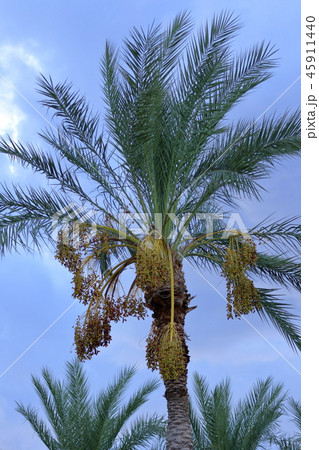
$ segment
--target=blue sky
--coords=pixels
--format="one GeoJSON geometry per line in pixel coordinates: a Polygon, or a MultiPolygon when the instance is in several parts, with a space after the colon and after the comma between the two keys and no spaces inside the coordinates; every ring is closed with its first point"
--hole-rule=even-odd
{"type": "MultiPolygon", "coordinates": [[[[99,64],[106,37],[118,45],[132,26],[146,26],[153,20],[165,23],[181,10],[188,9],[198,24],[225,8],[225,1],[140,0],[111,2],[106,0],[84,1],[26,2],[12,0],[3,4],[0,19],[0,72],[6,79],[0,78],[0,134],[8,134],[23,141],[41,142],[36,133],[47,124],[36,110],[45,115],[38,102],[39,97],[35,90],[37,73],[50,74],[55,81],[72,80],[97,109],[102,109],[99,64]]],[[[186,331],[190,336],[190,372],[199,371],[207,377],[212,385],[227,376],[231,377],[235,400],[245,393],[256,379],[272,375],[277,382],[284,381],[286,387],[295,398],[300,398],[300,376],[288,362],[300,371],[300,358],[289,347],[277,331],[254,316],[248,316],[249,322],[258,330],[259,334],[244,320],[226,321],[225,301],[191,268],[184,265],[189,291],[196,296],[194,303],[199,306],[187,319],[186,331]]],[[[46,249],[42,256],[21,253],[7,256],[0,261],[0,344],[1,348],[0,375],[73,301],[71,295],[70,276],[54,259],[46,249]]],[[[255,2],[244,0],[230,0],[226,7],[241,16],[243,27],[233,45],[240,50],[262,40],[271,41],[278,49],[279,67],[274,70],[274,76],[247,98],[233,116],[257,118],[299,77],[300,33],[300,8],[297,0],[289,1],[262,0],[255,2]]],[[[72,326],[81,308],[75,304],[0,380],[0,450],[37,450],[45,447],[33,436],[32,430],[14,410],[14,400],[38,404],[30,384],[30,374],[39,375],[42,367],[47,365],[58,377],[63,374],[65,361],[74,355],[72,326]]],[[[144,346],[150,323],[149,317],[145,322],[133,320],[114,327],[112,345],[85,364],[94,390],[101,388],[123,364],[137,363],[140,369],[136,382],[140,382],[152,376],[144,363],[144,346]]],[[[276,168],[271,179],[262,183],[266,189],[262,203],[243,201],[241,215],[248,226],[260,221],[271,213],[277,218],[298,215],[300,211],[300,186],[299,161],[290,160],[276,168]]],[[[9,182],[45,184],[42,178],[1,157],[0,162],[0,179],[9,182]]],[[[289,91],[276,102],[269,112],[279,112],[300,107],[300,80],[289,91]]],[[[163,390],[158,390],[148,407],[166,411],[163,390]]],[[[285,299],[292,304],[296,313],[300,312],[300,299],[297,293],[284,291],[285,299]]],[[[224,295],[226,287],[220,278],[205,273],[213,285],[224,295]]]]}

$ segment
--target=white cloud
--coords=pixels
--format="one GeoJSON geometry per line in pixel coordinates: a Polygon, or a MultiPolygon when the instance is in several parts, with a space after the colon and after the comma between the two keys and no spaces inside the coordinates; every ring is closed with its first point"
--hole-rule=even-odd
{"type": "MultiPolygon", "coordinates": [[[[16,103],[15,95],[12,88],[6,86],[5,81],[0,80],[0,136],[4,136],[4,137],[8,134],[14,141],[18,141],[19,137],[19,133],[22,123],[26,120],[26,116],[21,109],[16,103]]],[[[18,173],[16,164],[9,161],[6,167],[6,171],[7,175],[15,177],[18,173]]]]}
{"type": "Polygon", "coordinates": [[[19,87],[24,80],[26,67],[33,71],[38,72],[42,70],[42,66],[38,57],[24,46],[20,45],[4,45],[0,47],[0,134],[3,135],[8,133],[14,140],[18,140],[20,126],[26,117],[18,103],[18,97],[13,85],[19,87]]]}
{"type": "Polygon", "coordinates": [[[7,72],[15,72],[17,62],[22,62],[23,64],[37,72],[43,71],[42,66],[39,58],[33,53],[23,45],[4,45],[0,47],[0,67],[7,72]]]}
{"type": "Polygon", "coordinates": [[[12,89],[6,85],[5,81],[1,79],[0,84],[0,135],[9,134],[13,140],[18,140],[19,132],[19,128],[22,122],[27,118],[21,109],[16,103],[15,95],[12,89]]]}
{"type": "MultiPolygon", "coordinates": [[[[26,82],[27,76],[26,69],[30,69],[30,73],[34,76],[34,72],[42,71],[42,65],[38,56],[31,50],[24,45],[20,44],[18,45],[2,45],[0,48],[0,135],[3,136],[9,135],[14,141],[18,141],[21,134],[21,130],[27,119],[28,118],[19,104],[19,97],[13,86],[22,91],[21,85],[26,82]]],[[[5,170],[9,176],[18,176],[18,168],[16,164],[9,162],[5,170]]]]}

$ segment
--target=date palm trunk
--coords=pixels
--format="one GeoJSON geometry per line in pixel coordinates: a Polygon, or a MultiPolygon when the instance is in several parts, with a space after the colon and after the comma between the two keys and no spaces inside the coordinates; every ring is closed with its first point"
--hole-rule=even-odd
{"type": "Polygon", "coordinates": [[[175,380],[168,380],[164,381],[165,387],[165,397],[167,401],[168,419],[166,445],[167,450],[193,450],[192,431],[189,416],[187,380],[187,369],[184,374],[175,380]]]}
{"type": "MultiPolygon", "coordinates": [[[[176,328],[183,347],[184,359],[184,369],[182,374],[176,379],[164,379],[165,391],[165,397],[167,401],[168,420],[166,444],[167,450],[193,450],[192,430],[189,415],[187,380],[187,366],[189,361],[188,348],[184,328],[186,314],[195,307],[189,308],[189,303],[192,298],[187,290],[181,262],[177,260],[174,263],[174,319],[176,328]]],[[[171,289],[170,285],[165,285],[154,291],[145,294],[145,298],[146,306],[153,311],[154,326],[160,331],[170,322],[171,306],[171,289]]]]}

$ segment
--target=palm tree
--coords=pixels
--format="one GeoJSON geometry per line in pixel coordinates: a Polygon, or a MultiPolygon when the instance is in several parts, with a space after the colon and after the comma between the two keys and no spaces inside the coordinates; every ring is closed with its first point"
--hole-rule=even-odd
{"type": "Polygon", "coordinates": [[[147,30],[134,29],[124,43],[121,53],[107,41],[101,65],[105,111],[103,121],[90,108],[85,98],[67,82],[55,84],[50,77],[39,77],[39,91],[43,97],[42,103],[52,114],[54,125],[42,131],[43,148],[3,138],[0,142],[0,151],[24,165],[46,176],[52,186],[39,188],[2,185],[0,193],[0,246],[3,253],[20,247],[31,250],[46,243],[55,246],[57,259],[73,273],[74,296],[87,306],[85,314],[78,318],[75,328],[75,340],[78,357],[82,360],[96,354],[100,346],[107,346],[111,339],[111,321],[125,320],[129,316],[144,318],[148,309],[152,311],[153,323],[146,349],[148,367],[159,370],[165,383],[168,412],[167,449],[193,449],[191,428],[189,419],[187,381],[188,349],[184,332],[185,316],[196,306],[190,306],[191,296],[186,286],[183,268],[183,260],[202,268],[215,270],[226,278],[228,319],[257,311],[261,318],[272,322],[295,349],[300,345],[299,331],[288,305],[282,302],[273,288],[256,287],[252,277],[267,280],[278,286],[299,288],[300,274],[297,252],[301,232],[293,219],[263,222],[246,233],[228,229],[221,214],[233,207],[241,197],[260,198],[260,181],[268,175],[278,160],[299,155],[300,145],[300,113],[267,116],[261,121],[240,121],[232,125],[228,115],[247,94],[271,76],[271,70],[276,64],[273,46],[263,43],[235,57],[231,50],[231,40],[239,29],[238,19],[225,11],[193,34],[193,23],[188,13],[180,13],[166,29],[152,24],[147,30]],[[122,296],[120,290],[122,276],[128,267],[136,267],[131,286],[122,296]],[[56,243],[51,235],[52,218],[61,225],[56,243]],[[203,218],[215,217],[213,230],[203,222],[203,218]],[[262,244],[257,252],[256,240],[262,244]]]}
{"type": "MultiPolygon", "coordinates": [[[[286,411],[285,402],[288,394],[283,391],[283,384],[275,385],[270,377],[263,381],[257,381],[245,399],[239,401],[235,408],[232,404],[232,398],[229,379],[220,383],[211,391],[205,378],[196,373],[194,377],[194,389],[196,406],[190,402],[190,413],[194,442],[196,450],[247,450],[266,449],[272,444],[276,444],[276,448],[283,450],[296,450],[300,448],[300,440],[279,435],[279,420],[286,411]]],[[[289,403],[298,408],[299,403],[289,398],[289,403]]]]}
{"type": "Polygon", "coordinates": [[[61,449],[66,450],[129,450],[144,448],[149,449],[152,442],[164,434],[165,426],[163,419],[155,414],[151,416],[132,418],[136,415],[136,411],[147,401],[149,395],[158,387],[159,383],[153,380],[146,383],[135,392],[129,399],[124,402],[129,383],[136,372],[135,367],[123,368],[113,382],[93,399],[89,394],[88,380],[82,366],[77,359],[66,364],[66,378],[63,382],[55,380],[49,370],[43,368],[42,375],[44,382],[32,375],[32,382],[35,390],[41,401],[49,426],[39,417],[36,409],[17,403],[17,411],[22,414],[48,449],[53,450],[61,449]]]}

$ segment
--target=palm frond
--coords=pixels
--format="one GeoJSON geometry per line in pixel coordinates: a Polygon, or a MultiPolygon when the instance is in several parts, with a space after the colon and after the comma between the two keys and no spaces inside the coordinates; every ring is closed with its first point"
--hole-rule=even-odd
{"type": "Polygon", "coordinates": [[[264,117],[262,121],[244,122],[241,121],[226,134],[219,137],[214,156],[215,160],[212,164],[212,169],[222,166],[257,178],[264,178],[267,174],[267,170],[273,167],[280,158],[285,157],[297,156],[300,151],[300,110],[292,114],[285,113],[280,116],[274,115],[264,117]]]}
{"type": "Polygon", "coordinates": [[[286,395],[283,391],[283,384],[274,385],[270,377],[264,381],[258,380],[250,392],[244,400],[239,402],[234,413],[234,424],[233,444],[240,444],[240,448],[256,448],[260,442],[277,428],[278,420],[284,412],[283,403],[285,399],[286,395]]]}
{"type": "Polygon", "coordinates": [[[64,422],[67,418],[67,398],[64,393],[62,385],[54,380],[53,379],[50,373],[47,369],[43,369],[42,374],[46,384],[41,383],[39,378],[32,376],[32,381],[35,391],[41,402],[45,411],[45,413],[56,436],[59,442],[65,442],[65,429],[63,425],[64,422]]]}
{"type": "Polygon", "coordinates": [[[289,311],[292,307],[289,304],[279,301],[278,295],[276,296],[273,289],[258,289],[262,306],[262,309],[257,311],[262,320],[269,322],[269,320],[285,338],[290,346],[294,349],[301,349],[300,327],[295,323],[298,317],[289,311]]]}
{"type": "Polygon", "coordinates": [[[195,166],[192,173],[189,177],[193,182],[184,184],[187,188],[184,201],[186,205],[193,195],[197,198],[196,205],[200,207],[210,200],[213,195],[219,200],[232,205],[233,201],[233,195],[243,195],[249,198],[253,197],[260,199],[259,191],[263,189],[257,181],[269,176],[269,170],[274,168],[275,163],[285,157],[297,156],[300,152],[300,113],[298,111],[290,115],[286,114],[264,118],[261,123],[257,122],[246,123],[239,122],[236,127],[230,128],[224,133],[220,133],[214,137],[209,149],[198,159],[199,163],[195,166]]]}
{"type": "Polygon", "coordinates": [[[256,45],[240,54],[231,60],[229,66],[219,90],[213,102],[219,106],[218,112],[221,118],[240,100],[249,92],[260,84],[269,79],[272,75],[270,69],[276,67],[277,61],[273,57],[276,51],[273,45],[264,42],[259,45],[256,45]]]}
{"type": "Polygon", "coordinates": [[[271,444],[275,444],[278,449],[279,450],[301,450],[301,444],[299,440],[294,438],[288,437],[287,438],[284,434],[283,436],[275,436],[270,439],[269,443],[271,444]]]}
{"type": "Polygon", "coordinates": [[[163,39],[160,62],[161,60],[161,80],[165,81],[166,80],[171,81],[171,76],[179,62],[179,60],[187,44],[187,40],[193,28],[193,22],[187,10],[176,15],[172,22],[167,27],[163,34],[163,39]]]}
{"type": "Polygon", "coordinates": [[[24,167],[30,168],[36,172],[39,172],[45,175],[48,180],[52,180],[58,182],[62,191],[74,194],[79,197],[82,201],[86,202],[94,207],[106,212],[102,206],[98,202],[94,202],[92,195],[88,195],[83,189],[81,183],[76,174],[78,168],[70,167],[61,164],[61,161],[50,154],[30,144],[23,145],[19,142],[16,142],[9,138],[6,142],[3,138],[0,138],[0,152],[5,154],[14,160],[19,162],[24,167]]]}
{"type": "Polygon", "coordinates": [[[250,270],[253,273],[267,280],[284,286],[288,288],[293,287],[298,290],[300,290],[301,284],[300,263],[296,259],[277,255],[271,255],[259,252],[257,252],[257,261],[256,266],[252,266],[250,270]]]}
{"type": "MultiPolygon", "coordinates": [[[[236,60],[225,59],[226,66],[221,66],[222,74],[219,81],[211,92],[207,87],[204,92],[209,96],[207,100],[199,106],[194,129],[188,130],[190,134],[194,131],[194,143],[202,141],[204,143],[219,141],[219,136],[228,135],[230,129],[221,123],[226,115],[245,94],[261,83],[265,81],[271,76],[269,70],[275,65],[272,57],[274,53],[273,46],[262,44],[251,49],[243,55],[239,55],[236,60]]],[[[215,61],[215,66],[218,66],[215,61]]]]}
{"type": "Polygon", "coordinates": [[[192,428],[193,439],[196,450],[203,450],[208,447],[207,437],[206,436],[202,427],[202,423],[200,418],[196,410],[193,406],[192,402],[190,402],[189,405],[190,416],[190,420],[192,428]]]}
{"type": "Polygon", "coordinates": [[[86,99],[78,91],[74,91],[72,84],[67,82],[55,84],[51,77],[46,78],[43,74],[38,79],[38,91],[43,97],[41,104],[49,109],[47,110],[52,112],[54,117],[62,118],[62,129],[64,133],[78,140],[82,143],[82,148],[86,155],[92,154],[99,159],[106,165],[108,161],[106,151],[107,149],[104,142],[103,133],[100,133],[99,116],[92,113],[86,99]]]}
{"type": "Polygon", "coordinates": [[[37,410],[30,407],[25,407],[21,404],[17,402],[16,406],[16,410],[30,423],[33,429],[37,435],[42,441],[49,450],[61,450],[62,448],[57,441],[53,438],[51,434],[51,430],[47,427],[44,421],[38,418],[37,410]]]}
{"type": "Polygon", "coordinates": [[[300,431],[301,429],[301,402],[294,399],[290,397],[288,400],[289,400],[289,409],[292,415],[293,420],[300,431]]]}
{"type": "Polygon", "coordinates": [[[294,217],[286,219],[278,220],[274,222],[270,222],[269,217],[249,230],[249,235],[253,238],[257,238],[262,246],[271,250],[281,253],[288,250],[296,254],[300,255],[301,230],[301,226],[297,223],[298,217],[294,217]]]}
{"type": "Polygon", "coordinates": [[[215,15],[210,22],[206,22],[205,26],[200,28],[197,35],[191,41],[186,51],[185,62],[181,64],[179,76],[180,82],[180,96],[189,107],[189,111],[194,110],[194,107],[197,103],[202,104],[205,100],[210,98],[212,90],[218,89],[222,79],[221,74],[227,68],[227,57],[229,53],[229,46],[231,38],[234,36],[239,27],[238,18],[231,13],[225,11],[219,15],[215,15]]]}
{"type": "Polygon", "coordinates": [[[117,437],[120,430],[124,427],[131,416],[146,402],[148,395],[156,389],[159,385],[159,380],[154,380],[146,383],[132,395],[128,402],[121,408],[116,418],[113,423],[113,432],[117,437]]]}
{"type": "MultiPolygon", "coordinates": [[[[98,444],[103,448],[109,448],[113,441],[121,436],[121,431],[131,417],[147,399],[148,395],[158,387],[158,381],[151,381],[145,384],[133,394],[125,405],[122,405],[123,400],[123,396],[128,386],[129,382],[136,372],[135,368],[125,368],[120,373],[115,382],[108,387],[99,397],[98,401],[95,405],[96,416],[94,428],[99,438],[98,444]],[[115,410],[117,414],[114,414],[115,410]]],[[[132,430],[132,440],[134,434],[132,430]]],[[[151,420],[150,424],[154,423],[151,420]]]]}
{"type": "Polygon", "coordinates": [[[48,190],[41,187],[36,188],[32,187],[22,188],[20,185],[12,184],[11,188],[2,183],[0,193],[0,250],[3,255],[7,251],[18,250],[22,248],[28,251],[32,251],[36,249],[40,251],[42,246],[50,246],[54,242],[53,235],[55,229],[58,225],[66,222],[70,223],[79,221],[92,223],[95,218],[90,207],[75,203],[69,195],[60,190],[48,190]]]}
{"type": "Polygon", "coordinates": [[[113,139],[116,148],[125,147],[129,141],[129,112],[126,107],[122,93],[122,89],[118,74],[119,67],[118,58],[118,53],[112,45],[106,40],[105,50],[101,62],[101,70],[103,78],[103,87],[104,99],[106,106],[106,121],[113,139]]]}
{"type": "Polygon", "coordinates": [[[97,438],[98,444],[100,447],[104,444],[107,448],[117,436],[116,430],[112,418],[118,410],[120,406],[124,393],[127,388],[129,382],[137,371],[134,367],[128,368],[129,367],[122,369],[116,378],[98,397],[94,404],[95,417],[94,424],[94,432],[97,438]]]}
{"type": "Polygon", "coordinates": [[[43,75],[39,80],[40,92],[44,97],[42,104],[55,112],[53,115],[62,119],[60,128],[53,127],[45,130],[39,134],[47,143],[78,169],[82,169],[94,181],[98,184],[99,189],[103,189],[108,195],[108,208],[111,208],[112,202],[117,202],[118,206],[124,207],[123,199],[128,199],[128,193],[123,189],[123,183],[121,179],[121,174],[117,174],[110,161],[112,157],[113,153],[108,151],[108,140],[105,140],[103,131],[99,132],[99,118],[91,112],[85,98],[76,91],[74,91],[72,84],[66,82],[62,83],[54,84],[51,78],[46,79],[43,75]]]}
{"type": "Polygon", "coordinates": [[[71,199],[61,192],[51,191],[50,192],[43,188],[36,188],[30,187],[26,190],[18,185],[12,184],[11,189],[5,184],[1,184],[0,201],[0,213],[3,214],[7,212],[10,214],[15,213],[20,213],[29,214],[32,218],[32,212],[35,217],[48,218],[52,217],[56,212],[65,208],[71,203],[71,199]]]}
{"type": "Polygon", "coordinates": [[[69,442],[72,436],[73,443],[79,442],[86,443],[87,447],[89,447],[92,440],[90,435],[92,427],[92,410],[91,405],[92,401],[89,395],[89,391],[88,380],[84,372],[84,370],[80,362],[76,360],[66,363],[66,381],[64,384],[64,388],[67,399],[67,416],[64,420],[64,424],[67,425],[68,432],[66,438],[69,442]]]}
{"type": "Polygon", "coordinates": [[[270,443],[277,445],[279,450],[301,450],[301,433],[300,435],[301,427],[301,406],[300,401],[297,401],[291,397],[288,400],[288,410],[292,415],[292,421],[296,424],[298,431],[292,436],[288,436],[286,433],[282,434],[276,434],[270,435],[270,443]]]}
{"type": "Polygon", "coordinates": [[[126,197],[125,193],[121,194],[114,188],[114,184],[120,183],[116,188],[122,187],[122,182],[119,181],[117,175],[114,171],[107,168],[89,152],[84,152],[81,144],[80,144],[70,135],[61,130],[55,131],[51,129],[46,129],[41,132],[40,135],[44,141],[50,145],[59,155],[60,157],[65,158],[74,167],[76,171],[81,171],[88,175],[92,181],[97,183],[97,188],[104,191],[104,197],[103,199],[109,209],[114,202],[121,206],[125,205],[122,200],[126,197]]]}
{"type": "Polygon", "coordinates": [[[141,448],[149,449],[153,441],[154,443],[154,438],[157,439],[164,438],[166,432],[166,428],[164,418],[155,414],[149,417],[147,416],[144,418],[142,417],[135,421],[131,424],[129,429],[122,434],[120,440],[118,447],[118,450],[124,450],[143,449],[141,448]]]}
{"type": "MultiPolygon", "coordinates": [[[[55,215],[66,214],[62,212],[70,208],[71,199],[65,194],[53,190],[50,192],[43,188],[35,188],[31,187],[24,189],[18,185],[12,185],[11,189],[6,185],[1,185],[0,198],[0,250],[3,255],[7,251],[18,250],[20,247],[29,250],[40,249],[43,244],[48,245],[52,240],[52,222],[55,215]]],[[[75,217],[79,218],[80,212],[77,212],[75,217]]]]}
{"type": "Polygon", "coordinates": [[[156,25],[154,22],[145,30],[134,27],[130,33],[130,37],[124,40],[124,46],[123,61],[125,65],[121,67],[121,72],[128,84],[134,96],[146,90],[154,81],[154,79],[159,79],[159,70],[161,53],[160,52],[162,41],[161,25],[156,25]]]}
{"type": "Polygon", "coordinates": [[[221,383],[211,393],[209,390],[208,384],[204,377],[200,376],[197,372],[194,376],[194,391],[195,393],[199,417],[197,421],[193,421],[197,428],[193,429],[197,441],[201,441],[199,445],[203,448],[207,445],[213,448],[220,446],[227,447],[229,439],[231,411],[230,404],[231,400],[230,385],[229,379],[221,383]]]}

